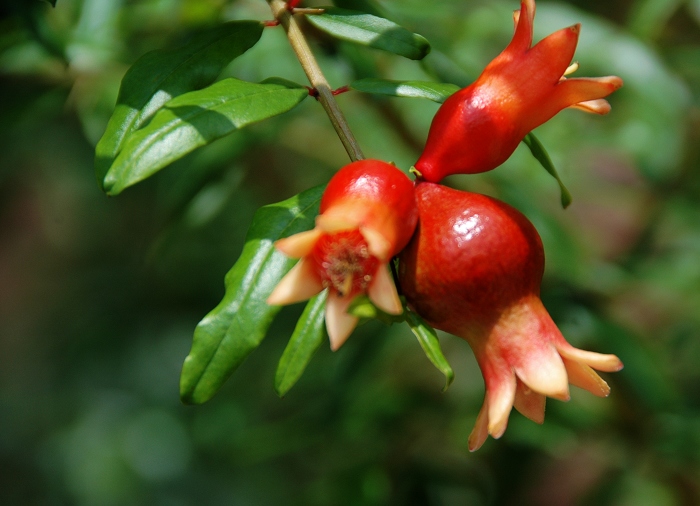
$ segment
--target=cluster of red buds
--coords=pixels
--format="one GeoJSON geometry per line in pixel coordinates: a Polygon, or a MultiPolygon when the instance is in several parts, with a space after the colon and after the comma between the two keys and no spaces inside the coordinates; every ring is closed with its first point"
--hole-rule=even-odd
{"type": "Polygon", "coordinates": [[[286,304],[303,300],[328,288],[326,322],[332,350],[341,347],[358,322],[346,309],[356,296],[366,294],[377,307],[388,313],[401,314],[402,306],[388,263],[398,255],[398,282],[409,306],[430,325],[467,340],[475,355],[486,384],[485,400],[469,440],[470,450],[479,449],[489,434],[496,438],[504,434],[512,407],[539,424],[543,422],[546,397],[569,400],[569,383],[605,397],[611,389],[595,371],[618,371],[623,365],[615,355],[603,355],[574,348],[565,340],[541,302],[539,294],[544,267],[544,253],[539,234],[525,216],[511,206],[487,196],[456,190],[437,184],[447,175],[490,171],[505,161],[528,133],[566,107],[574,107],[602,115],[611,109],[604,98],[622,85],[620,77],[566,78],[575,68],[571,63],[579,32],[579,25],[559,30],[532,46],[535,0],[522,0],[520,10],[515,12],[515,33],[509,46],[490,63],[474,83],[451,96],[440,108],[432,123],[424,152],[414,166],[418,176],[415,182],[391,164],[374,160],[357,161],[341,169],[331,180],[323,196],[315,229],[277,241],[277,248],[290,257],[301,259],[273,291],[269,304],[286,304]]]}

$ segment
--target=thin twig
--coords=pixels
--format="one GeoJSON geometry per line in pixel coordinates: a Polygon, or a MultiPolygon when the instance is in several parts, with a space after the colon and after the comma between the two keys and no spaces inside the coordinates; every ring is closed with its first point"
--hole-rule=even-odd
{"type": "Polygon", "coordinates": [[[267,0],[275,19],[279,20],[286,32],[291,46],[308,78],[311,85],[318,93],[318,99],[329,117],[336,132],[352,161],[363,160],[364,156],[346,120],[335,99],[331,88],[320,68],[296,20],[293,16],[284,0],[267,0]]]}
{"type": "Polygon", "coordinates": [[[323,14],[326,10],[322,8],[293,8],[292,10],[292,14],[297,14],[318,15],[323,14]]]}

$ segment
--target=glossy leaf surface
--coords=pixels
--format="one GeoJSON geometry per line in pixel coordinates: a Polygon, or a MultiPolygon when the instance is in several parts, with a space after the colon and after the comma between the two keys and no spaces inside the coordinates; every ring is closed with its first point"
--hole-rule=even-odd
{"type": "Polygon", "coordinates": [[[274,243],[277,239],[313,228],[314,219],[317,214],[323,187],[315,187],[285,201],[260,208],[256,213],[247,235],[245,245],[240,257],[225,278],[226,291],[223,300],[198,325],[195,331],[191,350],[184,362],[180,382],[180,394],[184,403],[203,403],[212,397],[224,382],[253,350],[260,344],[280,306],[268,306],[266,299],[280,280],[296,261],[286,257],[274,248],[274,243]]]}
{"type": "Polygon", "coordinates": [[[560,187],[561,201],[562,208],[566,208],[572,203],[572,196],[560,178],[552,161],[543,145],[533,133],[529,133],[525,137],[522,142],[529,148],[532,154],[547,172],[555,178],[560,187]]]}
{"type": "Polygon", "coordinates": [[[231,78],[216,83],[202,90],[186,93],[168,102],[147,125],[130,136],[104,179],[105,190],[111,195],[117,195],[126,188],[152,175],[169,164],[196,149],[247,125],[263,120],[290,110],[308,96],[308,91],[302,87],[293,87],[287,82],[251,83],[231,78]]]}
{"type": "Polygon", "coordinates": [[[426,81],[397,81],[373,78],[367,78],[354,81],[350,85],[351,89],[367,93],[378,94],[390,96],[414,98],[425,98],[440,103],[444,102],[449,96],[460,89],[458,86],[447,83],[441,83],[426,81]]]}
{"type": "Polygon", "coordinates": [[[145,54],[132,65],[123,78],[116,106],[105,132],[96,147],[95,170],[100,185],[112,163],[131,133],[139,128],[168,101],[187,92],[203,88],[214,81],[228,63],[254,45],[260,38],[263,28],[258,21],[235,21],[226,23],[193,38],[188,44],[178,48],[157,50],[145,54]]]}
{"type": "Polygon", "coordinates": [[[317,28],[337,38],[393,53],[414,60],[419,60],[425,57],[430,51],[430,44],[425,38],[406,29],[384,18],[356,11],[331,7],[326,7],[324,14],[307,16],[307,20],[317,28]]]}
{"type": "Polygon", "coordinates": [[[308,302],[280,359],[275,376],[275,389],[280,397],[284,396],[294,385],[298,381],[315,352],[322,343],[326,337],[325,324],[325,313],[327,290],[315,296],[308,302]]]}
{"type": "Polygon", "coordinates": [[[445,385],[443,390],[446,390],[454,380],[454,373],[450,365],[447,361],[441,349],[436,331],[424,322],[420,316],[404,305],[404,313],[408,324],[418,341],[430,362],[445,376],[445,385]]]}

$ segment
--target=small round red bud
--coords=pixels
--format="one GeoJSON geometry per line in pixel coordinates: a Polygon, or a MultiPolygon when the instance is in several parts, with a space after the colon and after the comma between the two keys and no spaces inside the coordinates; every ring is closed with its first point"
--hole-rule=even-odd
{"type": "Polygon", "coordinates": [[[365,293],[377,307],[388,313],[401,314],[402,308],[388,265],[389,261],[403,249],[413,234],[418,216],[413,189],[413,182],[392,164],[376,160],[363,160],[349,164],[338,171],[330,181],[323,194],[315,228],[277,241],[276,247],[289,257],[301,259],[280,282],[268,298],[268,304],[287,304],[304,300],[325,289],[329,290],[326,311],[326,323],[333,350],[341,346],[357,324],[357,318],[347,313],[347,308],[356,296],[365,293]]]}

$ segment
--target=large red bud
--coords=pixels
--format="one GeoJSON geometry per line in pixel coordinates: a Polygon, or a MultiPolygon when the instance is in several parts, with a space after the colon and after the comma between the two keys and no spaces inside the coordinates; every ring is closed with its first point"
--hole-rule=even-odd
{"type": "Polygon", "coordinates": [[[544,253],[539,235],[527,218],[511,206],[487,196],[455,190],[433,183],[422,182],[416,185],[416,196],[419,214],[419,223],[414,237],[399,257],[399,283],[411,307],[434,327],[461,337],[469,343],[480,366],[486,387],[485,401],[469,440],[470,450],[479,449],[489,434],[497,438],[504,433],[512,407],[539,424],[544,421],[545,396],[569,400],[569,383],[583,388],[599,396],[608,396],[610,388],[593,370],[618,371],[623,365],[617,357],[579,350],[566,341],[554,323],[539,298],[539,290],[544,268],[544,253]]]}

